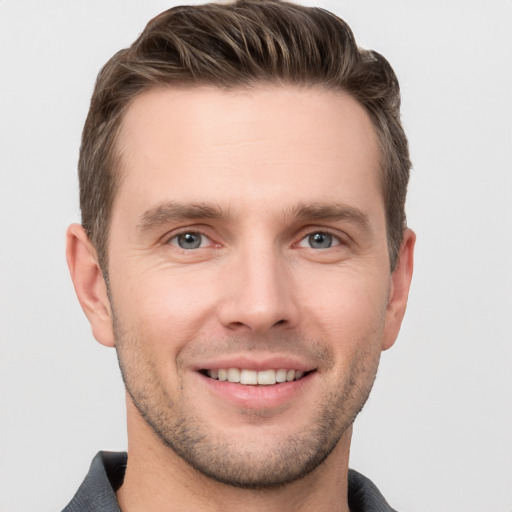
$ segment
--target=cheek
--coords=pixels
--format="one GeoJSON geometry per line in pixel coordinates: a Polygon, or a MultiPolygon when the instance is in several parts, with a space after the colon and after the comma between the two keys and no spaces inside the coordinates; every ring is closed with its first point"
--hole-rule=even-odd
{"type": "Polygon", "coordinates": [[[379,344],[383,329],[387,302],[388,283],[381,275],[365,274],[347,269],[331,269],[323,275],[319,273],[308,283],[303,283],[301,287],[300,300],[304,311],[302,317],[308,329],[319,329],[333,344],[341,346],[342,350],[350,351],[364,339],[366,344],[371,343],[379,344]],[[310,284],[314,282],[314,290],[310,284]],[[307,322],[314,323],[308,326],[307,322]]]}
{"type": "Polygon", "coordinates": [[[174,273],[170,272],[149,272],[141,274],[140,278],[130,278],[116,281],[120,284],[113,291],[113,298],[117,317],[124,330],[132,332],[142,337],[151,345],[159,346],[161,350],[177,351],[200,332],[213,307],[212,296],[212,290],[207,286],[208,281],[204,281],[193,275],[174,273]]]}

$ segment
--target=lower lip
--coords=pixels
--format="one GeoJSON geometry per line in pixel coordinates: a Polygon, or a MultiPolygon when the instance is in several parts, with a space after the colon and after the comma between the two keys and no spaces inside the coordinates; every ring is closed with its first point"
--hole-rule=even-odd
{"type": "Polygon", "coordinates": [[[271,385],[245,385],[212,379],[200,373],[198,375],[208,387],[213,394],[238,406],[250,409],[275,408],[283,405],[305,392],[306,388],[312,383],[316,372],[312,372],[303,377],[299,380],[271,385]]]}

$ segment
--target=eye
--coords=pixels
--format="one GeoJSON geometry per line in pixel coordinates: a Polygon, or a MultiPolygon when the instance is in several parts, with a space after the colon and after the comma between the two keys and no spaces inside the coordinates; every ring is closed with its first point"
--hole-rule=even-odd
{"type": "Polygon", "coordinates": [[[310,234],[301,240],[298,245],[300,247],[307,247],[315,249],[326,249],[330,248],[334,246],[340,245],[340,240],[332,234],[326,232],[322,232],[318,231],[310,234]]]}
{"type": "Polygon", "coordinates": [[[209,239],[204,235],[200,233],[196,232],[186,232],[173,236],[169,241],[170,244],[186,250],[197,249],[203,246],[209,239]]]}

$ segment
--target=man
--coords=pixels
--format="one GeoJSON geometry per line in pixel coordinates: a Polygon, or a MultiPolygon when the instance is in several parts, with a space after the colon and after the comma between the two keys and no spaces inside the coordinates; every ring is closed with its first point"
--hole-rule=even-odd
{"type": "Polygon", "coordinates": [[[371,481],[348,468],[352,423],[370,393],[381,353],[395,342],[404,313],[412,272],[414,233],[406,228],[404,206],[410,166],[406,139],[399,122],[399,85],[388,63],[377,53],[358,49],[348,25],[328,12],[277,1],[253,1],[174,8],[153,19],[133,46],[116,54],[99,74],[83,135],[79,166],[82,225],[68,228],[67,259],[78,297],[98,342],[116,348],[127,393],[128,454],[99,453],[93,462],[89,474],[65,511],[99,510],[146,511],[184,510],[375,511],[392,510],[371,481]]]}

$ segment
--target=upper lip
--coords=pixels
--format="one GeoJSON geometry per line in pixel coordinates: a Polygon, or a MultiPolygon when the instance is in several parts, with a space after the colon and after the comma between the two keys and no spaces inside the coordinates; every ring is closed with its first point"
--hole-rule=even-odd
{"type": "Polygon", "coordinates": [[[312,363],[291,355],[274,356],[268,357],[263,356],[259,357],[253,355],[249,356],[241,355],[231,356],[220,357],[208,360],[194,366],[196,370],[213,370],[235,368],[262,371],[270,369],[293,369],[306,372],[316,369],[316,365],[312,363]]]}

